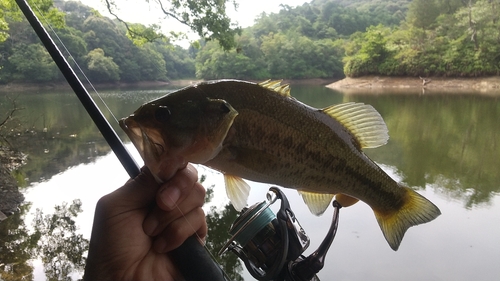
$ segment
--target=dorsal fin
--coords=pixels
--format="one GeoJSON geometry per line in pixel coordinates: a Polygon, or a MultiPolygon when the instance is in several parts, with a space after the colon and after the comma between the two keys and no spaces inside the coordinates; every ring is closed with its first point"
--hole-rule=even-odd
{"type": "Polygon", "coordinates": [[[259,86],[269,89],[276,92],[281,95],[286,97],[290,97],[290,88],[289,84],[287,84],[281,85],[282,80],[269,80],[271,79],[258,83],[259,86]]]}
{"type": "Polygon", "coordinates": [[[362,148],[374,148],[386,144],[389,138],[387,127],[380,114],[370,105],[359,103],[349,102],[328,107],[321,110],[325,113],[334,118],[346,127],[356,138],[362,148]]]}

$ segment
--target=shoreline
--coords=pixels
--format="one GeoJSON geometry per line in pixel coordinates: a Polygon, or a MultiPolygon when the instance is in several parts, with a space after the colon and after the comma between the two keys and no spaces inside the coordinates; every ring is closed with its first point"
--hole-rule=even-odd
{"type": "MultiPolygon", "coordinates": [[[[428,81],[424,86],[421,78],[417,77],[364,76],[353,78],[347,77],[343,79],[327,79],[315,78],[290,80],[292,79],[283,79],[282,84],[301,85],[323,85],[328,88],[340,91],[346,94],[353,94],[362,92],[379,93],[401,93],[403,89],[405,93],[430,93],[434,92],[445,93],[474,93],[494,95],[500,95],[500,76],[480,77],[473,78],[445,77],[424,77],[428,81]]],[[[143,81],[131,83],[118,82],[114,83],[101,83],[93,85],[99,90],[108,89],[142,87],[183,86],[195,84],[206,80],[194,79],[184,79],[167,81],[143,81]]],[[[58,82],[56,83],[11,83],[4,85],[0,85],[0,93],[26,91],[71,90],[71,88],[67,82],[58,82]]],[[[263,81],[250,80],[246,80],[258,83],[263,81]]],[[[91,86],[87,83],[83,83],[86,87],[91,86]]]]}
{"type": "Polygon", "coordinates": [[[361,77],[353,78],[348,77],[325,86],[332,89],[341,91],[346,94],[353,94],[362,92],[387,93],[401,93],[402,91],[413,94],[416,93],[455,93],[459,94],[470,93],[486,94],[491,95],[500,95],[500,76],[468,78],[446,77],[425,77],[426,83],[424,84],[422,79],[418,77],[399,77],[377,76],[365,76],[361,77]]]}
{"type": "MultiPolygon", "coordinates": [[[[0,85],[0,93],[8,92],[27,91],[35,91],[58,90],[71,90],[71,86],[65,81],[64,82],[42,83],[11,83],[3,85],[0,85]]],[[[174,85],[180,81],[187,83],[191,80],[176,80],[171,82],[161,81],[143,81],[131,83],[124,83],[120,82],[112,83],[102,83],[94,84],[95,87],[101,89],[117,88],[128,87],[156,87],[168,85],[174,85]]],[[[86,88],[90,88],[91,84],[82,82],[82,83],[86,88]]]]}
{"type": "MultiPolygon", "coordinates": [[[[169,85],[172,86],[179,86],[183,87],[188,85],[192,85],[206,80],[193,78],[191,79],[186,79],[172,80],[167,82],[165,81],[143,81],[131,83],[120,82],[112,83],[99,83],[94,85],[98,90],[105,89],[125,88],[148,87],[160,87],[169,85]]],[[[64,81],[65,82],[49,83],[11,83],[3,85],[0,85],[0,93],[24,91],[36,91],[59,90],[71,90],[70,85],[64,81]]],[[[293,80],[287,79],[283,79],[283,84],[301,85],[305,84],[314,85],[327,85],[339,79],[333,79],[312,78],[310,79],[299,79],[293,80]]],[[[257,80],[243,80],[246,81],[250,81],[258,83],[263,81],[257,80]]],[[[89,83],[82,83],[85,87],[89,88],[89,83]]]]}

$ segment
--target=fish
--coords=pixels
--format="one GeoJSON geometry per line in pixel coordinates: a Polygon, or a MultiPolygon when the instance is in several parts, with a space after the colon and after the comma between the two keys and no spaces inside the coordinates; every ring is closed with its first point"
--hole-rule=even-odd
{"type": "Polygon", "coordinates": [[[412,189],[394,180],[362,151],[366,148],[374,148],[386,144],[389,138],[387,127],[380,114],[370,105],[352,102],[338,104],[319,109],[307,105],[292,97],[290,86],[279,81],[269,80],[259,83],[236,80],[216,80],[203,82],[184,88],[144,104],[131,115],[120,120],[119,124],[139,151],[149,169],[155,174],[161,173],[166,160],[180,157],[188,162],[204,165],[221,172],[224,176],[227,194],[235,209],[240,210],[245,206],[250,188],[244,179],[298,190],[312,214],[322,215],[334,198],[345,208],[360,200],[371,207],[386,240],[393,250],[398,250],[405,233],[409,227],[431,221],[441,214],[439,208],[430,201],[412,189]]]}

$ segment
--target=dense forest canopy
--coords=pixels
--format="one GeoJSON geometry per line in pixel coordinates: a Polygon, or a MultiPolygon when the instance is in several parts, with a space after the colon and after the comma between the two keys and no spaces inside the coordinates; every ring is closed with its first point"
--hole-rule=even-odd
{"type": "MultiPolygon", "coordinates": [[[[500,0],[315,0],[293,8],[284,3],[278,13],[263,13],[256,18],[254,25],[232,34],[233,41],[200,40],[187,50],[171,44],[165,36],[142,45],[133,44],[138,38],[130,38],[130,27],[140,31],[148,28],[139,24],[125,24],[121,21],[101,16],[92,9],[77,2],[57,2],[57,8],[64,13],[66,26],[56,30],[71,52],[73,57],[93,81],[100,82],[118,81],[131,82],[146,80],[163,80],[196,77],[203,79],[232,78],[247,79],[261,79],[276,78],[294,79],[373,75],[416,76],[465,76],[496,75],[500,74],[500,0]],[[235,48],[227,50],[229,45],[235,48]]],[[[8,25],[10,37],[0,44],[0,83],[36,81],[34,82],[60,81],[62,77],[26,21],[19,21],[19,15],[0,16],[0,32],[3,18],[8,25]]],[[[6,3],[12,0],[0,0],[6,3]]]]}
{"type": "MultiPolygon", "coordinates": [[[[122,81],[126,82],[168,80],[194,76],[194,50],[188,50],[172,45],[166,38],[137,46],[126,36],[127,30],[123,23],[99,15],[95,10],[78,2],[72,1],[55,3],[57,7],[65,13],[65,27],[55,29],[57,34],[70,52],[73,58],[80,66],[91,81],[100,82],[122,81]]],[[[14,81],[27,82],[45,82],[62,80],[63,78],[53,61],[34,33],[26,20],[9,22],[9,37],[0,46],[1,60],[0,83],[6,83],[14,81]]]]}
{"type": "Polygon", "coordinates": [[[295,8],[284,5],[282,10],[276,14],[262,14],[256,21],[254,26],[244,30],[242,35],[237,37],[238,48],[231,52],[222,52],[211,41],[199,52],[196,61],[197,76],[204,79],[232,76],[230,77],[261,79],[266,77],[279,78],[299,78],[377,75],[408,76],[475,76],[500,74],[500,0],[447,0],[379,1],[359,0],[355,1],[343,0],[316,0],[295,8]]]}

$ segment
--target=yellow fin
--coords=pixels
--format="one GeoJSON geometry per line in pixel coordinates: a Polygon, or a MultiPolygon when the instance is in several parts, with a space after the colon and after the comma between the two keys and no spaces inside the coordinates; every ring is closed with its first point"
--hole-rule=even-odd
{"type": "Polygon", "coordinates": [[[343,207],[348,207],[352,205],[353,205],[359,201],[359,199],[352,197],[348,195],[342,194],[341,193],[335,195],[335,200],[343,207]]]}
{"type": "Polygon", "coordinates": [[[312,213],[317,216],[323,214],[328,207],[334,196],[334,194],[329,194],[315,193],[302,191],[298,191],[301,196],[311,212],[312,213]]]}
{"type": "Polygon", "coordinates": [[[389,139],[387,127],[380,114],[370,105],[359,103],[350,102],[328,107],[322,110],[327,114],[337,120],[347,128],[356,138],[362,148],[373,148],[381,146],[387,143],[388,139],[389,139]]]}
{"type": "Polygon", "coordinates": [[[431,221],[441,214],[440,210],[431,202],[413,190],[407,187],[401,187],[407,190],[407,195],[404,204],[400,209],[390,212],[377,211],[376,209],[373,209],[378,222],[386,240],[394,251],[398,249],[401,242],[406,231],[409,227],[431,221]]]}
{"type": "Polygon", "coordinates": [[[226,187],[226,191],[227,195],[231,202],[233,206],[238,212],[242,210],[247,204],[247,200],[250,192],[250,187],[242,178],[230,175],[224,174],[224,178],[226,187]]]}
{"type": "Polygon", "coordinates": [[[290,88],[289,84],[287,84],[281,85],[282,80],[269,80],[271,79],[258,83],[258,85],[276,92],[277,93],[281,95],[286,97],[290,97],[290,88]]]}

